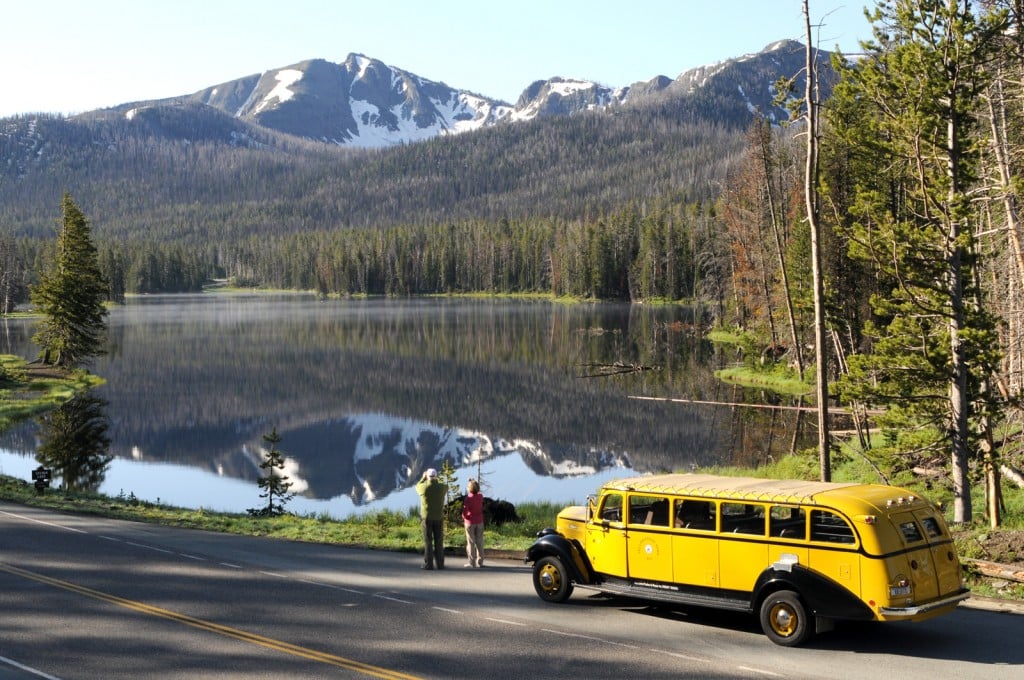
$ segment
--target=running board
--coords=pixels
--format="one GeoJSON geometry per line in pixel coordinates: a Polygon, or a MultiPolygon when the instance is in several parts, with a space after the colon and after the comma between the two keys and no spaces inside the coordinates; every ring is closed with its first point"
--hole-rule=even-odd
{"type": "Polygon", "coordinates": [[[652,601],[664,602],[683,605],[689,605],[748,613],[753,610],[748,600],[718,595],[683,591],[671,586],[647,586],[617,580],[590,584],[574,583],[577,588],[597,591],[606,594],[637,598],[652,601]]]}

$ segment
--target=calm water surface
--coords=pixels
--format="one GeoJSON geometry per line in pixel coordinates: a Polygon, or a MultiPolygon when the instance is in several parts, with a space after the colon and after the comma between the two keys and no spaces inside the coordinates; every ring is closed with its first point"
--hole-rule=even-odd
{"type": "MultiPolygon", "coordinates": [[[[95,393],[107,401],[112,461],[98,490],[186,507],[238,512],[262,505],[257,484],[263,436],[276,427],[296,497],[287,504],[290,511],[338,516],[384,508],[404,510],[417,504],[413,485],[424,469],[451,461],[461,484],[480,473],[487,495],[516,503],[529,500],[580,501],[607,479],[717,464],[755,464],[808,442],[795,413],[635,399],[661,397],[719,401],[765,400],[765,395],[745,394],[716,380],[711,372],[733,360],[703,340],[690,308],[618,304],[564,305],[541,301],[419,299],[321,301],[312,296],[193,295],[136,298],[110,312],[109,352],[91,368],[108,382],[95,393]]],[[[0,472],[30,479],[38,428],[31,422],[0,437],[0,472]]],[[[0,352],[35,357],[31,320],[0,320],[0,352]]]]}

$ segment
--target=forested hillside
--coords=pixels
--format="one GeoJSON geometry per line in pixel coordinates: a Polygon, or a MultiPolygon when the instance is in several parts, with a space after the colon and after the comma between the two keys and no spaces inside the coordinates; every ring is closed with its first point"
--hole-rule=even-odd
{"type": "MultiPolygon", "coordinates": [[[[675,81],[659,78],[632,86],[628,101],[592,110],[586,101],[527,122],[506,122],[477,131],[371,151],[353,150],[287,135],[187,97],[121,106],[72,117],[23,116],[0,121],[0,221],[4,234],[19,240],[3,246],[25,269],[5,277],[5,300],[22,300],[40,250],[52,237],[59,198],[67,190],[92,222],[114,293],[192,290],[217,277],[255,285],[315,288],[327,293],[397,294],[475,290],[553,292],[611,298],[690,296],[698,286],[696,274],[679,274],[682,259],[688,269],[709,225],[682,225],[683,215],[708,214],[743,146],[743,133],[760,106],[777,118],[775,81],[800,76],[804,46],[786,41],[768,46],[763,52],[684,74],[675,81]],[[603,233],[612,224],[633,223],[631,230],[603,233]],[[640,218],[660,223],[639,233],[640,218]]],[[[295,101],[288,101],[289,129],[300,129],[295,101]]],[[[304,84],[308,96],[324,78],[304,84]]],[[[827,52],[817,62],[828,72],[827,52]]]]}
{"type": "Polygon", "coordinates": [[[140,135],[140,121],[113,117],[94,119],[21,118],[5,122],[18,131],[0,137],[0,156],[8,160],[0,188],[0,222],[12,226],[14,235],[49,236],[53,231],[43,206],[53,215],[52,196],[68,189],[89,213],[99,237],[121,240],[141,237],[198,245],[257,234],[282,234],[353,227],[384,227],[400,224],[436,224],[454,220],[541,217],[578,218],[611,210],[630,201],[672,195],[688,200],[710,199],[742,142],[736,129],[690,113],[648,107],[608,114],[595,113],[508,126],[381,151],[348,151],[254,128],[204,107],[152,109],[142,112],[145,135],[140,135]]]}

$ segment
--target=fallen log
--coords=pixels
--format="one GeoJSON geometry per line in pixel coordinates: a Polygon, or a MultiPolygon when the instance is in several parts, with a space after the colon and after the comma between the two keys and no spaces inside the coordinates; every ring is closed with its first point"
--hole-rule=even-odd
{"type": "MultiPolygon", "coordinates": [[[[633,395],[627,395],[629,399],[653,401],[729,407],[742,407],[758,409],[783,410],[809,412],[817,412],[817,407],[809,406],[776,405],[738,402],[698,400],[682,398],[656,397],[633,395]]],[[[829,407],[827,410],[830,415],[856,415],[852,410],[841,407],[829,407]]],[[[862,409],[861,412],[867,415],[882,415],[884,410],[868,410],[862,409]]]]}
{"type": "Polygon", "coordinates": [[[1000,465],[1000,471],[1003,477],[1012,481],[1020,488],[1024,488],[1024,475],[1012,468],[1006,465],[1000,465]]]}
{"type": "Polygon", "coordinates": [[[1024,584],[1024,569],[1018,567],[1013,565],[1007,565],[978,559],[966,558],[962,561],[983,575],[989,577],[998,578],[1024,584]]]}

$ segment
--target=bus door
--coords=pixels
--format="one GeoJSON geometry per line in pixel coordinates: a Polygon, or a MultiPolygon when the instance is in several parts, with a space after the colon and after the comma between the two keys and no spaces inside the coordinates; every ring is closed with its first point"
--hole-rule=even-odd
{"type": "Polygon", "coordinates": [[[961,588],[959,562],[955,558],[956,552],[951,542],[951,538],[944,528],[944,522],[939,521],[932,510],[921,509],[914,512],[925,534],[931,548],[933,562],[935,566],[936,578],[938,585],[938,594],[942,596],[958,592],[961,588]]]}
{"type": "Polygon", "coordinates": [[[906,555],[909,568],[907,576],[912,579],[914,600],[918,602],[926,602],[939,596],[938,579],[936,573],[936,564],[931,546],[925,541],[925,536],[914,515],[910,511],[892,515],[892,517],[906,546],[914,550],[906,555]]]}
{"type": "Polygon", "coordinates": [[[626,509],[624,493],[609,493],[601,497],[596,513],[587,525],[586,542],[586,552],[595,570],[603,574],[625,578],[627,573],[626,509]]]}
{"type": "Polygon", "coordinates": [[[660,496],[632,494],[628,499],[629,506],[627,543],[628,547],[628,574],[629,578],[667,582],[673,579],[672,535],[669,530],[671,522],[671,505],[668,498],[660,496]]]}

